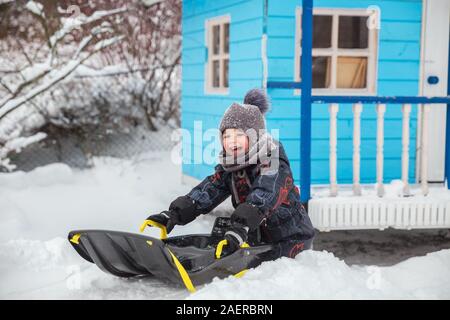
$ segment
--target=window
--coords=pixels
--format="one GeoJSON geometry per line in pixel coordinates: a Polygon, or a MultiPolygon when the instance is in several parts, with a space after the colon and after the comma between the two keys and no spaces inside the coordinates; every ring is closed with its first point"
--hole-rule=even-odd
{"type": "Polygon", "coordinates": [[[207,20],[205,28],[206,29],[207,61],[205,69],[205,91],[208,93],[227,94],[229,86],[229,38],[230,16],[223,16],[207,20]]]}
{"type": "MultiPolygon", "coordinates": [[[[314,94],[366,94],[370,95],[376,93],[376,72],[378,39],[378,27],[372,23],[378,21],[378,11],[371,9],[325,9],[320,8],[314,9],[313,20],[312,78],[312,86],[314,94]]],[[[295,58],[295,81],[300,81],[301,55],[301,8],[297,8],[296,15],[297,30],[296,35],[295,58]]]]}

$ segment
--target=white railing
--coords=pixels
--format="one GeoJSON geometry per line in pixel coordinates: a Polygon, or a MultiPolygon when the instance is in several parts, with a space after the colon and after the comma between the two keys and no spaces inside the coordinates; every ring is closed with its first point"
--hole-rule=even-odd
{"type": "MultiPolygon", "coordinates": [[[[355,103],[353,106],[353,195],[361,196],[360,171],[361,163],[360,159],[361,147],[361,114],[363,110],[363,103],[355,103]]],[[[386,109],[386,104],[376,104],[377,122],[376,149],[376,184],[377,194],[380,198],[384,196],[383,174],[384,174],[384,116],[386,109]]],[[[337,138],[338,134],[337,129],[337,123],[339,106],[336,102],[329,105],[330,121],[330,140],[329,144],[330,172],[330,196],[334,197],[338,195],[337,166],[337,138]]],[[[402,139],[401,162],[401,179],[403,182],[403,196],[410,196],[410,189],[408,181],[409,165],[410,139],[410,122],[411,104],[402,104],[402,139]]],[[[428,194],[427,173],[427,109],[424,105],[422,116],[422,127],[420,139],[420,156],[421,188],[423,196],[428,194]]]]}

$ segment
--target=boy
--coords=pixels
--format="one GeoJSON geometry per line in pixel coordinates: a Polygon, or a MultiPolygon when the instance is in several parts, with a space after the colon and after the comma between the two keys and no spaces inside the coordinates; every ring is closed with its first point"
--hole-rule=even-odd
{"type": "Polygon", "coordinates": [[[264,260],[273,260],[283,256],[294,258],[301,250],[310,249],[314,235],[314,229],[306,211],[300,202],[299,189],[294,185],[289,162],[281,143],[273,139],[266,131],[264,115],[269,105],[267,97],[264,92],[258,89],[252,89],[246,95],[243,104],[233,103],[226,111],[220,123],[223,148],[219,156],[219,163],[215,168],[215,173],[207,177],[187,194],[174,200],[167,211],[148,217],[148,220],[152,220],[166,226],[169,233],[175,225],[184,225],[192,221],[199,215],[208,213],[231,195],[234,211],[231,216],[231,227],[225,234],[227,245],[224,250],[228,255],[239,249],[245,241],[251,245],[265,243],[273,244],[275,248],[264,260]]]}

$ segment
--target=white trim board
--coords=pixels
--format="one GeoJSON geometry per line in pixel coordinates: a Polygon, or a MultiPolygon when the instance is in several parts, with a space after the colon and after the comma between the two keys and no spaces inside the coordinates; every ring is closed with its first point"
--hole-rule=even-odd
{"type": "MultiPolygon", "coordinates": [[[[423,4],[421,45],[419,93],[422,96],[447,96],[449,44],[450,4],[449,0],[423,0],[423,4]],[[437,84],[429,84],[427,80],[429,76],[436,76],[440,79],[437,84]]],[[[425,134],[427,145],[427,180],[430,182],[444,182],[445,152],[446,104],[435,104],[433,105],[421,105],[418,109],[418,138],[416,160],[417,158],[416,173],[417,181],[420,181],[421,151],[421,140],[425,134]],[[423,123],[423,108],[429,108],[427,119],[428,129],[426,133],[422,131],[423,123]]]]}
{"type": "Polygon", "coordinates": [[[229,93],[230,79],[229,81],[229,68],[228,70],[228,87],[222,87],[223,81],[223,63],[224,59],[228,59],[228,69],[230,66],[230,45],[228,48],[228,53],[223,53],[223,44],[222,40],[219,43],[219,54],[215,57],[219,59],[220,88],[212,87],[212,66],[211,53],[213,45],[212,42],[212,30],[213,26],[220,25],[220,39],[222,39],[224,35],[223,28],[224,24],[228,23],[230,27],[229,32],[229,42],[231,35],[231,16],[228,14],[223,16],[213,17],[205,20],[205,45],[207,52],[207,58],[205,62],[204,75],[204,94],[209,95],[209,94],[228,95],[229,93]]]}

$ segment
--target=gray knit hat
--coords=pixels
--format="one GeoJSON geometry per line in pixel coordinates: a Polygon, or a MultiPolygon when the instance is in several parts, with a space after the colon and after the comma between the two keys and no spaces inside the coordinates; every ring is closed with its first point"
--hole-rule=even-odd
{"type": "Polygon", "coordinates": [[[258,135],[266,130],[266,127],[264,115],[269,107],[269,101],[267,96],[263,90],[255,88],[247,92],[243,104],[233,103],[225,112],[219,127],[220,132],[223,133],[226,129],[233,128],[240,129],[246,132],[250,129],[254,129],[258,135]]]}

